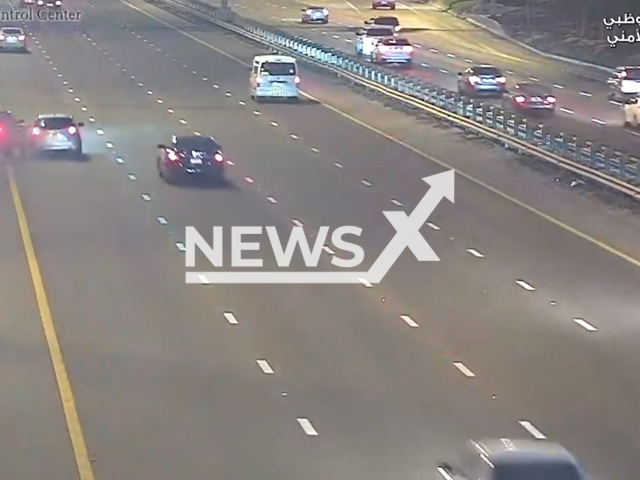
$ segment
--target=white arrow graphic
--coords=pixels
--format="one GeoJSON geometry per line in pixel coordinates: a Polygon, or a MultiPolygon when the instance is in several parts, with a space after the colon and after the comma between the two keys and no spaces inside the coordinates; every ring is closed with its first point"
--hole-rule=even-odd
{"type": "Polygon", "coordinates": [[[450,170],[442,173],[423,178],[430,188],[409,216],[404,212],[388,211],[383,212],[397,232],[367,272],[269,272],[265,271],[241,272],[186,272],[186,283],[209,284],[361,284],[365,278],[371,285],[380,283],[384,277],[405,249],[409,248],[419,262],[430,262],[441,261],[419,231],[438,205],[445,198],[454,203],[455,171],[450,170]]]}
{"type": "Polygon", "coordinates": [[[418,261],[422,262],[431,261],[439,261],[439,258],[424,238],[419,231],[444,197],[454,203],[455,179],[454,169],[443,173],[422,178],[431,187],[408,217],[405,212],[393,211],[387,211],[383,213],[396,230],[396,234],[376,260],[367,273],[367,280],[373,284],[380,283],[407,246],[412,251],[418,261]]]}

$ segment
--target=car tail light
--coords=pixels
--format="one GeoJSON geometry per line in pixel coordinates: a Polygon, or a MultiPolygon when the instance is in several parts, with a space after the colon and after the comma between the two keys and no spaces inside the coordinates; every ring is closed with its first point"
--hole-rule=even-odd
{"type": "Polygon", "coordinates": [[[526,99],[524,96],[516,96],[515,99],[516,102],[519,103],[524,103],[526,99]]]}
{"type": "Polygon", "coordinates": [[[384,45],[380,46],[377,48],[382,52],[386,52],[390,50],[391,49],[387,46],[384,45]]]}
{"type": "Polygon", "coordinates": [[[256,82],[257,84],[261,84],[264,80],[262,77],[258,76],[257,78],[256,76],[256,82]]]}
{"type": "Polygon", "coordinates": [[[41,129],[38,127],[34,127],[31,133],[36,136],[40,135],[41,133],[41,129]]]}
{"type": "Polygon", "coordinates": [[[623,72],[619,72],[621,73],[619,74],[621,78],[625,78],[627,76],[627,72],[625,71],[621,71],[623,72]]]}
{"type": "Polygon", "coordinates": [[[403,51],[408,52],[413,52],[413,47],[411,46],[404,46],[403,49],[403,51]]]}
{"type": "Polygon", "coordinates": [[[26,39],[25,35],[19,35],[18,38],[19,41],[24,41],[26,39]]]}
{"type": "Polygon", "coordinates": [[[472,84],[476,84],[480,82],[480,78],[476,76],[469,76],[468,78],[468,82],[472,84]]]}
{"type": "Polygon", "coordinates": [[[5,35],[0,35],[0,40],[5,40],[6,39],[5,35]]]}
{"type": "Polygon", "coordinates": [[[547,96],[546,99],[547,102],[550,103],[554,103],[556,102],[556,98],[552,96],[547,96]]]}
{"type": "Polygon", "coordinates": [[[498,83],[504,83],[502,84],[506,83],[506,78],[503,76],[499,77],[497,77],[496,80],[498,83]]]}
{"type": "Polygon", "coordinates": [[[295,84],[299,84],[301,80],[299,76],[295,76],[294,80],[295,84]]]}
{"type": "Polygon", "coordinates": [[[167,156],[168,160],[174,162],[179,161],[179,157],[177,153],[176,152],[172,150],[168,150],[167,153],[168,154],[167,156]]]}
{"type": "Polygon", "coordinates": [[[77,128],[74,126],[70,126],[68,129],[69,134],[74,135],[77,133],[77,128]]]}
{"type": "Polygon", "coordinates": [[[217,162],[222,162],[223,160],[223,156],[222,154],[218,152],[219,153],[215,153],[214,158],[217,162]]]}

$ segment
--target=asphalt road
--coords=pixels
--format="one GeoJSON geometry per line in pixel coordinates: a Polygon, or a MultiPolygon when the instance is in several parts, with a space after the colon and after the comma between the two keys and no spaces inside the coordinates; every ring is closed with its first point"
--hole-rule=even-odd
{"type": "MultiPolygon", "coordinates": [[[[552,88],[558,100],[556,117],[538,120],[562,131],[634,153],[640,145],[640,136],[635,132],[622,129],[623,119],[620,105],[607,99],[606,73],[585,67],[579,67],[548,59],[500,39],[465,22],[427,5],[404,4],[395,11],[372,11],[367,0],[320,2],[330,10],[331,20],[329,25],[304,25],[300,23],[301,8],[308,4],[299,0],[276,0],[265,2],[244,0],[236,4],[239,14],[350,53],[355,54],[355,32],[363,26],[363,21],[375,15],[395,15],[409,33],[403,33],[419,47],[416,51],[416,67],[404,72],[446,89],[457,91],[457,73],[474,64],[490,63],[501,68],[507,77],[508,85],[526,81],[542,82],[552,88]],[[427,30],[416,33],[420,29],[427,30]]],[[[503,100],[487,99],[486,102],[512,109],[506,96],[503,100]]],[[[219,5],[219,0],[208,0],[213,4],[219,5]]]]}
{"type": "MultiPolygon", "coordinates": [[[[51,309],[51,325],[55,322],[95,478],[334,478],[432,478],[436,461],[450,458],[466,438],[482,436],[525,437],[532,435],[518,422],[529,421],[549,438],[558,439],[579,455],[598,478],[627,479],[638,469],[637,362],[637,266],[568,229],[567,223],[637,257],[637,222],[606,211],[597,203],[512,166],[513,159],[493,147],[464,141],[454,134],[406,119],[404,146],[355,121],[377,128],[402,114],[389,111],[312,72],[302,70],[304,90],[315,98],[298,105],[254,105],[248,97],[248,60],[259,50],[235,37],[176,18],[144,3],[107,0],[71,4],[84,11],[81,24],[28,24],[37,41],[31,55],[3,55],[1,103],[27,120],[42,111],[67,111],[88,124],[83,133],[89,162],[29,159],[12,164],[51,309]],[[182,254],[178,248],[186,224],[205,232],[215,225],[275,225],[284,233],[298,220],[313,233],[321,225],[357,224],[365,230],[361,243],[371,260],[394,234],[381,210],[412,210],[427,188],[419,179],[443,169],[420,154],[421,150],[511,195],[501,196],[459,174],[455,205],[443,203],[422,231],[443,262],[421,265],[406,251],[380,286],[185,286],[182,254]],[[156,178],[154,145],[183,130],[214,134],[222,143],[229,161],[227,188],[169,187],[156,178]]],[[[28,359],[7,356],[7,365],[8,399],[20,411],[11,417],[24,436],[29,461],[16,454],[7,455],[6,466],[18,477],[41,475],[70,478],[74,463],[62,412],[44,341],[14,213],[8,206],[2,215],[2,277],[8,302],[0,318],[13,345],[30,344],[28,359]],[[43,393],[23,384],[29,374],[43,393]]],[[[14,202],[6,178],[0,189],[6,207],[14,202]]],[[[92,480],[85,467],[81,480],[92,480]]]]}

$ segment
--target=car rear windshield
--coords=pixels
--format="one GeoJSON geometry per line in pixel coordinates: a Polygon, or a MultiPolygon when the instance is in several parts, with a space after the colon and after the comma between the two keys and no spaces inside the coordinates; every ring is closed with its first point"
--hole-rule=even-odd
{"type": "Polygon", "coordinates": [[[495,466],[493,480],[580,480],[581,476],[579,471],[576,466],[568,462],[533,462],[524,464],[520,462],[516,464],[504,464],[495,466]]]}
{"type": "Polygon", "coordinates": [[[385,45],[398,46],[411,46],[410,42],[406,39],[402,38],[397,38],[395,39],[387,39],[383,41],[384,46],[385,45]]]}
{"type": "Polygon", "coordinates": [[[213,140],[209,138],[203,137],[191,138],[182,138],[178,137],[176,144],[176,148],[180,150],[189,151],[193,151],[193,150],[207,153],[211,153],[215,152],[220,151],[221,147],[213,140]]]}
{"type": "Polygon", "coordinates": [[[23,32],[19,29],[12,28],[8,28],[6,29],[2,29],[2,33],[6,35],[21,35],[23,32]]]}
{"type": "Polygon", "coordinates": [[[397,26],[399,25],[399,21],[397,18],[393,17],[382,17],[374,20],[374,23],[378,25],[386,25],[397,26]]]}
{"type": "Polygon", "coordinates": [[[626,69],[627,74],[625,78],[632,80],[640,80],[640,68],[633,68],[631,69],[626,69]]]}
{"type": "Polygon", "coordinates": [[[38,122],[38,126],[44,129],[57,130],[67,128],[74,125],[74,121],[70,118],[64,117],[58,117],[54,118],[50,118],[42,119],[38,122]]]}
{"type": "Polygon", "coordinates": [[[311,10],[317,11],[320,10],[324,10],[324,7],[312,6],[310,7],[309,7],[306,9],[311,10]]]}
{"type": "Polygon", "coordinates": [[[521,92],[530,94],[535,95],[552,95],[552,90],[542,85],[532,84],[520,84],[519,86],[521,92]]]}
{"type": "Polygon", "coordinates": [[[473,71],[475,75],[484,76],[501,76],[501,73],[497,68],[493,67],[474,67],[473,71]]]}
{"type": "Polygon", "coordinates": [[[275,62],[266,62],[262,64],[260,72],[261,75],[284,76],[294,76],[297,74],[296,65],[295,63],[275,62]]]}
{"type": "Polygon", "coordinates": [[[393,36],[393,32],[391,29],[387,28],[372,28],[367,30],[366,35],[366,36],[371,37],[382,37],[393,36]]]}

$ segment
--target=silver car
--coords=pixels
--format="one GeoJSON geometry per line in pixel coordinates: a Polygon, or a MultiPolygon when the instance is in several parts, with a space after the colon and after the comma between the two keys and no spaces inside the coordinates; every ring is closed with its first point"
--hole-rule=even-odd
{"type": "Polygon", "coordinates": [[[26,36],[22,29],[17,27],[2,27],[0,30],[0,51],[14,51],[27,52],[27,45],[26,36]]]}
{"type": "Polygon", "coordinates": [[[80,128],[85,124],[81,122],[75,122],[72,116],[63,114],[44,114],[38,116],[31,129],[30,134],[30,145],[34,153],[53,152],[68,152],[78,157],[83,157],[82,141],[80,132],[80,128]]]}
{"type": "Polygon", "coordinates": [[[327,8],[316,6],[311,6],[302,9],[302,15],[301,19],[302,23],[316,23],[327,24],[329,21],[329,12],[327,8]]]}
{"type": "Polygon", "coordinates": [[[478,441],[470,441],[466,449],[459,453],[456,464],[442,463],[438,465],[437,470],[443,480],[492,480],[515,479],[576,480],[588,480],[588,476],[576,459],[564,448],[558,444],[549,441],[510,439],[503,438],[478,441]]]}

